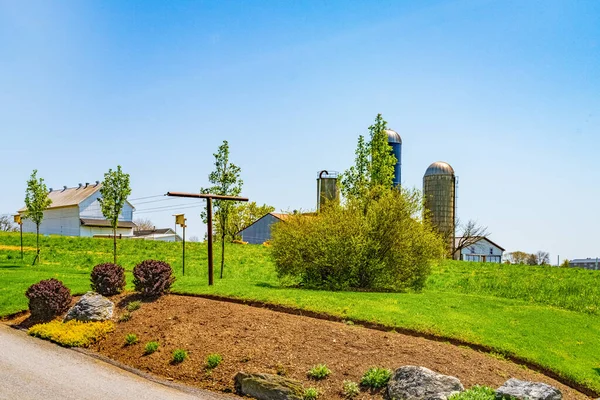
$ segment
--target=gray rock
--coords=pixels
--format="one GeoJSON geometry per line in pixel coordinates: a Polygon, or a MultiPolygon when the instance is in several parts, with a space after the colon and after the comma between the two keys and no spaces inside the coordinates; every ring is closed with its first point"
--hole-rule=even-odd
{"type": "Polygon", "coordinates": [[[112,318],[114,307],[114,303],[98,293],[92,292],[88,292],[82,296],[74,306],[69,309],[64,319],[65,322],[73,319],[81,321],[104,321],[112,318]]]}
{"type": "Polygon", "coordinates": [[[523,381],[513,378],[511,378],[496,390],[496,399],[505,399],[514,398],[522,400],[562,400],[562,393],[556,388],[547,384],[527,381],[523,381]]]}
{"type": "Polygon", "coordinates": [[[439,374],[426,368],[417,366],[403,366],[395,371],[387,385],[387,398],[395,400],[445,400],[452,395],[464,391],[464,388],[460,381],[455,377],[439,374]]]}
{"type": "Polygon", "coordinates": [[[267,374],[249,374],[242,372],[238,372],[234,378],[236,391],[239,394],[253,397],[259,400],[301,400],[303,397],[303,389],[302,384],[298,381],[285,378],[277,375],[267,374]]]}

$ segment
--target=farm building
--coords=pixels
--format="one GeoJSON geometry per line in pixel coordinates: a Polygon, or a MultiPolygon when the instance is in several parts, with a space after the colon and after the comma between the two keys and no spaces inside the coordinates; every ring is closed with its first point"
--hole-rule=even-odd
{"type": "MultiPolygon", "coordinates": [[[[87,184],[72,188],[63,187],[59,190],[50,189],[48,196],[52,201],[51,205],[44,212],[44,217],[40,227],[40,234],[53,234],[57,235],[91,237],[99,235],[112,235],[112,229],[109,221],[104,218],[99,201],[101,184],[97,181],[94,185],[87,184]]],[[[118,222],[117,235],[132,236],[135,225],[132,220],[134,208],[130,203],[126,201],[118,222]]],[[[36,226],[31,220],[23,219],[23,232],[36,232],[36,226]]],[[[26,210],[25,206],[18,211],[21,216],[26,210]]]]}
{"type": "Polygon", "coordinates": [[[501,263],[505,249],[490,240],[489,238],[481,237],[474,243],[459,249],[458,248],[461,242],[462,237],[457,237],[455,240],[455,246],[457,249],[457,255],[454,257],[460,260],[469,261],[484,262],[501,263]]]}
{"type": "Polygon", "coordinates": [[[277,222],[284,220],[287,216],[287,214],[275,213],[268,213],[238,233],[242,238],[242,240],[251,244],[261,244],[270,239],[271,237],[271,225],[277,222]]]}
{"type": "Polygon", "coordinates": [[[182,238],[171,228],[161,228],[163,229],[141,230],[134,230],[132,239],[137,239],[150,240],[170,242],[181,242],[182,238]]]}
{"type": "Polygon", "coordinates": [[[597,270],[600,269],[600,259],[598,258],[588,258],[586,259],[576,259],[569,261],[569,267],[576,268],[581,268],[593,270],[597,270]]]}

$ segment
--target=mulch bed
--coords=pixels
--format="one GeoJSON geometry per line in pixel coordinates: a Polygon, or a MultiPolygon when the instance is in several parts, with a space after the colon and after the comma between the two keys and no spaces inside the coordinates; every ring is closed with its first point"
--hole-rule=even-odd
{"type": "MultiPolygon", "coordinates": [[[[229,392],[234,390],[233,378],[238,371],[277,373],[302,381],[305,387],[315,387],[320,390],[324,399],[341,399],[342,382],[349,379],[358,382],[363,373],[372,365],[394,369],[404,365],[424,366],[438,372],[458,377],[467,388],[476,384],[498,387],[511,377],[548,383],[559,388],[566,399],[584,399],[588,397],[548,377],[507,361],[467,348],[393,332],[385,332],[342,323],[283,313],[245,305],[193,297],[169,295],[152,302],[143,303],[141,308],[133,313],[130,321],[117,323],[115,332],[91,349],[120,362],[141,370],[187,384],[210,390],[229,392]],[[333,372],[327,379],[320,381],[309,380],[306,373],[310,368],[324,362],[333,372]],[[189,359],[178,365],[171,364],[171,352],[179,348],[189,351],[189,359]],[[218,352],[223,358],[222,363],[212,371],[205,369],[206,356],[218,352]],[[160,343],[160,350],[150,355],[144,355],[144,344],[154,340],[160,343]],[[124,338],[127,333],[135,333],[140,340],[138,344],[125,347],[124,338]]],[[[118,304],[117,317],[125,311],[124,307],[135,296],[125,295],[114,299],[118,304]]],[[[383,398],[383,393],[363,391],[358,399],[383,398]]]]}

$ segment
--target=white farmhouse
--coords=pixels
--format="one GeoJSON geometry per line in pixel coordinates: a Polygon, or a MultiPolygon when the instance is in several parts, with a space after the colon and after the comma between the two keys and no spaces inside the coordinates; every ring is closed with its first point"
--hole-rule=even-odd
{"type": "MultiPolygon", "coordinates": [[[[53,202],[44,212],[44,217],[40,227],[40,233],[68,236],[92,237],[96,235],[112,235],[112,229],[109,221],[104,218],[99,201],[101,184],[97,181],[93,185],[87,184],[72,188],[64,187],[60,190],[50,189],[48,196],[53,202]]],[[[127,200],[118,219],[117,235],[132,236],[134,227],[133,216],[134,208],[127,200]]],[[[23,219],[23,232],[36,232],[36,225],[30,219],[23,219]]],[[[18,211],[21,216],[27,208],[23,208],[18,211]]]]}
{"type": "MultiPolygon", "coordinates": [[[[466,246],[461,249],[457,249],[457,259],[467,261],[486,262],[501,263],[505,249],[493,242],[488,238],[484,237],[480,237],[477,241],[470,245],[466,246]]],[[[458,247],[462,238],[456,237],[455,246],[458,247]]]]}

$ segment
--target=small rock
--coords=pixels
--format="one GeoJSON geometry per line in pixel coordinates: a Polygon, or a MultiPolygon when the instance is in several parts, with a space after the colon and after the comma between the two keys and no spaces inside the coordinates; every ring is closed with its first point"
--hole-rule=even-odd
{"type": "Polygon", "coordinates": [[[417,366],[403,366],[395,371],[387,385],[387,398],[397,400],[445,400],[452,395],[464,391],[464,388],[460,381],[455,377],[439,374],[426,368],[417,366]]]}
{"type": "Polygon", "coordinates": [[[98,293],[92,292],[88,292],[82,296],[74,306],[69,309],[64,319],[65,322],[73,319],[81,321],[103,321],[112,318],[114,307],[114,303],[98,293]]]}
{"type": "Polygon", "coordinates": [[[562,393],[556,388],[547,384],[527,381],[523,381],[513,378],[511,378],[496,390],[496,399],[504,399],[515,398],[521,400],[562,400],[562,393]]]}
{"type": "Polygon", "coordinates": [[[238,372],[234,378],[236,391],[239,394],[253,397],[259,400],[301,400],[303,397],[303,389],[302,385],[299,381],[293,380],[276,375],[268,374],[249,374],[242,372],[238,372]]]}

